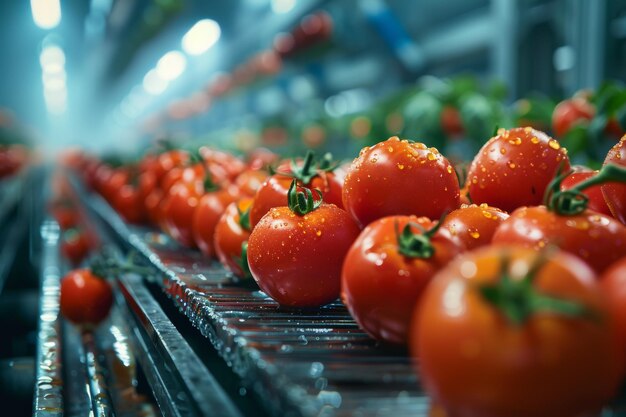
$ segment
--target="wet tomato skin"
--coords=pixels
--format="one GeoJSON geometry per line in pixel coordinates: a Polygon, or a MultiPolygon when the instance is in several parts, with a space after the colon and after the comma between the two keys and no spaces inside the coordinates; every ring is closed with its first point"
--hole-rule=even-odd
{"type": "Polygon", "coordinates": [[[547,187],[554,177],[560,166],[563,172],[569,170],[570,164],[566,151],[558,142],[542,132],[526,127],[507,130],[502,129],[484,145],[474,158],[470,166],[467,177],[468,190],[472,201],[476,204],[486,203],[491,206],[510,212],[521,206],[541,205],[547,187]]]}
{"type": "Polygon", "coordinates": [[[193,238],[193,214],[199,202],[205,191],[202,180],[197,179],[192,181],[181,181],[173,185],[160,204],[159,211],[165,231],[174,239],[182,245],[191,248],[195,247],[195,242],[193,238]]]}
{"type": "Polygon", "coordinates": [[[553,131],[557,137],[563,137],[577,124],[588,124],[593,118],[595,114],[595,109],[585,98],[575,98],[564,100],[557,105],[553,112],[552,123],[553,131]]]}
{"type": "Polygon", "coordinates": [[[242,254],[242,244],[248,241],[250,234],[250,230],[245,229],[240,223],[240,213],[247,211],[252,203],[252,198],[244,198],[236,202],[231,203],[220,218],[215,229],[215,248],[216,254],[221,263],[229,270],[238,276],[243,277],[244,273],[240,265],[242,254]]]}
{"type": "Polygon", "coordinates": [[[448,214],[442,222],[442,226],[439,233],[454,241],[464,250],[470,250],[490,244],[494,233],[497,228],[503,221],[509,217],[507,213],[497,208],[489,206],[485,204],[477,205],[472,204],[470,205],[464,205],[448,214]]]}
{"type": "MultiPolygon", "coordinates": [[[[424,217],[398,215],[385,217],[372,222],[363,230],[346,255],[342,271],[341,298],[360,327],[377,340],[403,345],[407,343],[410,320],[421,295],[435,273],[459,253],[459,247],[447,238],[436,234],[430,239],[435,254],[430,258],[407,257],[400,252],[397,238],[396,229],[402,231],[409,222],[429,230],[436,224],[424,217]]],[[[421,234],[423,230],[412,226],[413,233],[421,234]]]]}
{"type": "Polygon", "coordinates": [[[342,265],[345,255],[360,231],[353,219],[343,210],[333,205],[323,203],[319,208],[302,216],[296,215],[287,207],[276,207],[271,209],[253,229],[248,242],[248,261],[251,272],[256,282],[263,291],[283,306],[304,308],[320,306],[331,302],[339,297],[342,265]]]}
{"type": "MultiPolygon", "coordinates": [[[[601,185],[597,185],[585,189],[583,192],[589,199],[587,204],[589,209],[608,216],[613,216],[603,196],[601,185]]],[[[563,180],[561,184],[561,190],[569,190],[577,184],[597,175],[598,171],[594,171],[589,169],[584,170],[579,170],[572,173],[563,180]]]]}
{"type": "Polygon", "coordinates": [[[540,255],[533,250],[516,247],[489,246],[464,254],[437,274],[425,292],[412,322],[411,345],[412,356],[419,358],[419,372],[426,389],[436,402],[442,405],[450,417],[577,417],[597,410],[616,393],[623,371],[623,361],[619,352],[614,326],[593,271],[577,258],[566,253],[553,254],[536,275],[532,288],[543,294],[580,303],[593,313],[595,318],[536,312],[520,325],[511,323],[501,311],[485,300],[478,290],[481,285],[496,283],[500,279],[504,257],[508,258],[512,279],[520,279],[540,255]]]}
{"type": "Polygon", "coordinates": [[[195,244],[200,249],[202,253],[209,257],[216,257],[214,242],[216,227],[219,220],[228,205],[233,202],[238,198],[239,194],[238,188],[234,186],[230,186],[219,190],[205,193],[200,199],[197,206],[193,212],[192,225],[192,233],[195,244]]]}
{"type": "Polygon", "coordinates": [[[107,317],[113,301],[113,296],[111,286],[107,281],[96,276],[88,269],[78,269],[69,272],[63,279],[61,283],[60,310],[64,317],[75,324],[86,325],[95,325],[99,323],[107,317]]]}
{"type": "Polygon", "coordinates": [[[444,213],[458,208],[460,204],[460,189],[457,177],[450,162],[434,148],[428,148],[423,144],[393,137],[370,147],[364,148],[353,162],[344,182],[343,193],[343,206],[362,227],[377,219],[391,215],[414,215],[437,219],[444,213]]]}
{"type": "MultiPolygon", "coordinates": [[[[626,184],[622,183],[606,183],[601,186],[602,193],[611,212],[614,217],[624,224],[626,224],[626,184]]],[[[604,161],[604,165],[611,163],[624,167],[626,167],[626,136],[623,136],[619,142],[610,149],[604,161]]]]}
{"type": "Polygon", "coordinates": [[[621,351],[626,358],[626,258],[623,258],[610,266],[600,278],[600,283],[608,305],[615,319],[621,351]]]}
{"type": "Polygon", "coordinates": [[[613,263],[626,255],[626,227],[611,217],[587,210],[580,214],[571,216],[560,215],[548,210],[544,205],[534,207],[523,207],[516,210],[496,229],[492,240],[492,244],[514,244],[539,250],[549,246],[556,246],[563,250],[579,257],[600,274],[613,263]]]}

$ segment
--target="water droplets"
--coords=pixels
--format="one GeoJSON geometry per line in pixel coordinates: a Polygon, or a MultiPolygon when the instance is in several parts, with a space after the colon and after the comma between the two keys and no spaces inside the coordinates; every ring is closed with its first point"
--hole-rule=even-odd
{"type": "Polygon", "coordinates": [[[552,149],[556,150],[560,149],[560,144],[555,140],[553,139],[549,141],[548,144],[552,149]]]}

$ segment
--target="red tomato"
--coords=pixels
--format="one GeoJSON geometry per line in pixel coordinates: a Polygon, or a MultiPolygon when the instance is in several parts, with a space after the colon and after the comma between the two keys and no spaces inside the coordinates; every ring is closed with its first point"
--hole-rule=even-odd
{"type": "Polygon", "coordinates": [[[0,146],[0,178],[4,178],[13,175],[19,171],[19,169],[23,166],[27,159],[27,154],[25,148],[19,145],[12,145],[8,146],[0,146]]]}
{"type": "Polygon", "coordinates": [[[428,148],[423,144],[393,137],[370,147],[364,148],[353,162],[350,171],[346,177],[343,190],[343,206],[360,225],[364,226],[379,218],[391,215],[408,215],[425,216],[432,219],[439,219],[443,213],[458,209],[460,193],[458,179],[451,164],[434,148],[428,148]]]}
{"type": "Polygon", "coordinates": [[[110,204],[112,204],[117,194],[122,187],[129,182],[130,178],[130,174],[128,169],[124,168],[119,168],[114,170],[102,185],[100,193],[110,204]]]}
{"type": "Polygon", "coordinates": [[[460,248],[447,238],[437,234],[431,237],[423,232],[428,229],[432,229],[435,225],[432,221],[424,217],[398,215],[386,217],[373,221],[363,230],[346,255],[342,269],[341,298],[353,317],[362,329],[376,339],[398,344],[405,344],[408,339],[408,330],[413,311],[423,291],[435,273],[458,254],[460,248]],[[408,234],[418,236],[419,239],[402,238],[408,234]]]}
{"type": "Polygon", "coordinates": [[[209,257],[215,257],[215,248],[214,243],[215,229],[220,218],[228,205],[236,200],[239,195],[238,190],[234,185],[220,190],[211,191],[204,194],[200,199],[193,213],[192,224],[192,233],[195,244],[201,251],[201,252],[209,257]]]}
{"type": "Polygon", "coordinates": [[[249,209],[252,203],[252,198],[244,198],[236,202],[231,203],[220,218],[215,229],[215,250],[218,258],[225,267],[239,277],[245,277],[246,273],[242,267],[243,262],[247,263],[247,259],[242,259],[242,244],[248,241],[250,234],[249,218],[247,224],[242,221],[240,213],[246,213],[249,209]]]}
{"type": "Polygon", "coordinates": [[[124,184],[113,197],[112,206],[123,219],[127,222],[135,224],[141,224],[145,219],[145,209],[138,188],[130,184],[124,184]]]}
{"type": "Polygon", "coordinates": [[[485,204],[478,205],[463,205],[446,216],[442,223],[442,226],[439,233],[456,242],[458,246],[466,250],[470,250],[490,244],[493,235],[496,229],[509,215],[497,208],[491,207],[485,204]]]}
{"type": "Polygon", "coordinates": [[[113,299],[112,290],[110,284],[105,280],[96,276],[88,269],[78,269],[69,272],[61,282],[60,309],[64,317],[75,324],[86,325],[96,325],[106,318],[112,305],[113,299]]]}
{"type": "Polygon", "coordinates": [[[626,255],[626,227],[614,219],[592,211],[587,210],[577,215],[561,215],[549,210],[544,205],[535,207],[523,207],[516,210],[497,228],[493,236],[492,243],[497,244],[514,244],[536,249],[552,246],[556,246],[581,258],[599,274],[616,261],[626,255]]]}
{"type": "Polygon", "coordinates": [[[168,172],[175,167],[179,166],[183,166],[187,164],[190,160],[190,156],[188,152],[180,150],[171,150],[160,154],[157,158],[156,163],[153,165],[154,173],[156,176],[158,181],[160,182],[164,175],[168,172]]]}
{"type": "MultiPolygon", "coordinates": [[[[607,204],[613,216],[614,217],[626,225],[626,184],[622,183],[606,183],[601,186],[601,189],[607,204]]],[[[608,152],[603,165],[611,164],[615,164],[626,168],[626,135],[608,152]]]]}
{"type": "Polygon", "coordinates": [[[214,172],[212,172],[214,180],[217,182],[221,182],[225,180],[233,181],[237,176],[245,170],[246,164],[241,159],[229,153],[204,146],[199,149],[199,151],[202,157],[207,163],[209,166],[214,165],[218,165],[223,171],[223,175],[219,176],[214,172]]]}
{"type": "Polygon", "coordinates": [[[163,225],[166,232],[179,243],[188,247],[195,247],[195,242],[193,238],[193,214],[201,198],[206,192],[202,179],[197,178],[191,181],[180,181],[174,184],[162,200],[160,210],[163,217],[163,225]]]}
{"type": "Polygon", "coordinates": [[[347,213],[334,205],[322,203],[317,209],[303,215],[298,215],[288,207],[276,207],[271,209],[254,228],[248,242],[248,262],[252,276],[263,291],[283,306],[296,307],[316,307],[333,301],[339,297],[342,264],[349,247],[359,234],[360,229],[347,213]]]}
{"type": "Polygon", "coordinates": [[[420,377],[430,395],[454,417],[575,417],[598,409],[617,392],[623,371],[623,352],[619,352],[615,329],[593,271],[575,257],[564,253],[541,253],[524,248],[488,246],[465,254],[438,273],[424,293],[412,325],[411,344],[413,356],[418,357],[420,377]]]}
{"type": "Polygon", "coordinates": [[[158,226],[165,230],[165,225],[163,212],[161,204],[164,198],[164,194],[162,190],[158,188],[155,188],[146,196],[144,204],[146,211],[147,216],[151,224],[158,226]]]}
{"type": "MultiPolygon", "coordinates": [[[[601,186],[598,185],[587,188],[582,192],[589,198],[588,209],[610,216],[612,215],[602,193],[601,186]]],[[[580,170],[572,173],[563,180],[561,184],[561,190],[568,190],[577,184],[594,176],[599,172],[588,169],[586,170],[580,170]]]]}
{"type": "Polygon", "coordinates": [[[255,170],[267,169],[270,166],[275,163],[279,161],[279,156],[275,153],[265,148],[256,148],[248,154],[246,159],[249,168],[255,170]]]}
{"type": "MultiPolygon", "coordinates": [[[[291,176],[276,174],[268,178],[257,191],[250,213],[250,221],[253,228],[270,209],[274,207],[287,206],[287,194],[293,179],[291,176]]],[[[311,171],[318,171],[307,183],[300,184],[313,189],[319,189],[322,193],[324,201],[330,204],[334,204],[343,209],[342,198],[342,182],[335,176],[333,172],[327,172],[311,167],[311,171]]],[[[284,165],[278,168],[278,172],[292,172],[284,165]]],[[[305,162],[299,163],[300,169],[305,162]]]]}
{"type": "Polygon", "coordinates": [[[76,206],[70,201],[62,201],[58,203],[53,203],[50,208],[51,213],[54,218],[58,223],[61,230],[65,230],[77,226],[80,220],[80,214],[76,206]]]}
{"type": "Polygon", "coordinates": [[[524,206],[538,205],[542,203],[545,191],[561,164],[563,173],[570,169],[569,160],[565,149],[560,147],[559,143],[542,132],[527,127],[507,130],[502,129],[483,146],[472,162],[467,177],[469,193],[474,204],[486,204],[510,212],[519,207],[524,206]]]}
{"type": "Polygon", "coordinates": [[[564,100],[555,107],[552,117],[552,124],[554,132],[557,137],[562,137],[577,124],[588,124],[593,118],[595,114],[595,109],[585,98],[576,98],[564,100]]]}
{"type": "Polygon", "coordinates": [[[63,232],[61,241],[60,250],[64,257],[68,259],[72,266],[79,265],[86,257],[92,249],[93,245],[92,239],[86,231],[79,229],[69,229],[63,232]]]}
{"type": "Polygon", "coordinates": [[[462,121],[459,111],[454,107],[448,105],[443,107],[440,118],[441,120],[441,125],[443,132],[450,136],[454,137],[462,135],[464,132],[462,121]]]}
{"type": "Polygon", "coordinates": [[[239,189],[241,194],[249,196],[253,198],[263,183],[268,179],[269,175],[266,171],[249,169],[244,171],[236,178],[234,183],[239,189]]]}
{"type": "Polygon", "coordinates": [[[609,307],[615,320],[620,342],[622,347],[621,351],[626,357],[626,257],[611,265],[601,277],[601,286],[603,290],[609,307]]]}

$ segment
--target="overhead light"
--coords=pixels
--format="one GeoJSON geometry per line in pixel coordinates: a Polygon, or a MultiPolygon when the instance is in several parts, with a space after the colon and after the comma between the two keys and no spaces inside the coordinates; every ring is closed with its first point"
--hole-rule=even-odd
{"type": "Polygon", "coordinates": [[[156,67],[156,71],[159,77],[165,80],[170,81],[175,79],[181,75],[184,71],[186,67],[186,60],[185,55],[178,51],[170,51],[163,56],[158,62],[156,67]]]}
{"type": "Polygon", "coordinates": [[[50,45],[45,47],[42,51],[40,55],[40,61],[42,69],[44,73],[54,73],[63,72],[65,63],[65,57],[64,53],[62,49],[56,45],[50,45]]]}
{"type": "Polygon", "coordinates": [[[31,9],[34,22],[39,27],[43,29],[51,29],[57,26],[61,20],[61,13],[60,0],[31,0],[31,9]]]}
{"type": "Polygon", "coordinates": [[[205,52],[215,44],[219,39],[221,35],[221,30],[219,25],[216,21],[209,19],[203,19],[194,24],[190,30],[182,37],[182,47],[185,52],[190,55],[199,55],[205,52]]]}
{"type": "Polygon", "coordinates": [[[44,91],[57,91],[66,90],[66,81],[65,74],[61,77],[56,76],[52,77],[44,75],[43,79],[44,91]]]}
{"type": "Polygon", "coordinates": [[[293,9],[297,1],[293,0],[272,0],[271,5],[271,7],[274,13],[282,14],[283,13],[287,13],[293,9]]]}
{"type": "Polygon", "coordinates": [[[158,95],[164,92],[167,87],[169,82],[158,75],[157,71],[153,69],[148,72],[144,77],[143,82],[143,87],[146,92],[152,95],[158,95]]]}

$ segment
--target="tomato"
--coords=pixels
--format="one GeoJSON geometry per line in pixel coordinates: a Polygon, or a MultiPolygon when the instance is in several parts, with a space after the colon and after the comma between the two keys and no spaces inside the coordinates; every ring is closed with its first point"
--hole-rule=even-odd
{"type": "Polygon", "coordinates": [[[278,173],[268,178],[260,187],[257,191],[250,212],[250,221],[253,228],[270,209],[274,207],[287,206],[287,196],[290,185],[294,177],[300,180],[302,185],[315,189],[319,189],[322,193],[323,198],[327,203],[336,205],[340,208],[343,208],[342,199],[342,183],[334,174],[332,170],[326,171],[317,167],[313,167],[313,153],[308,153],[306,158],[301,162],[297,162],[296,172],[289,168],[284,164],[278,167],[278,173]]]}
{"type": "Polygon", "coordinates": [[[408,215],[425,216],[432,219],[439,219],[443,214],[459,207],[460,190],[457,177],[451,164],[434,148],[428,148],[423,144],[393,137],[370,147],[364,148],[353,162],[350,170],[345,179],[343,191],[343,206],[362,227],[377,219],[391,215],[408,215]]]}
{"type": "Polygon", "coordinates": [[[497,244],[514,244],[536,249],[552,246],[556,246],[579,257],[594,269],[597,273],[601,273],[614,262],[626,255],[626,227],[613,218],[588,210],[576,215],[561,215],[549,210],[544,205],[534,207],[523,207],[516,210],[497,228],[493,236],[492,243],[497,244]]]}
{"type": "Polygon", "coordinates": [[[231,186],[219,190],[206,192],[200,199],[193,213],[192,224],[192,233],[195,244],[201,251],[201,252],[209,257],[215,257],[215,250],[214,241],[215,229],[220,218],[228,205],[236,200],[239,195],[237,187],[231,186]]]}
{"type": "Polygon", "coordinates": [[[342,269],[341,298],[360,327],[374,338],[397,344],[406,344],[408,336],[408,330],[412,314],[421,295],[434,274],[459,253],[459,247],[443,235],[424,233],[428,229],[432,229],[435,225],[432,221],[424,217],[398,215],[386,217],[373,221],[363,230],[346,255],[342,269]]]}
{"type": "MultiPolygon", "coordinates": [[[[586,188],[583,193],[589,198],[589,202],[588,207],[589,209],[606,215],[611,216],[611,212],[605,201],[600,185],[599,185],[586,188]]],[[[580,170],[573,172],[564,179],[561,184],[561,190],[566,190],[570,189],[575,185],[596,175],[597,175],[598,171],[593,171],[589,169],[584,170],[580,170]]]]}
{"type": "Polygon", "coordinates": [[[195,242],[193,238],[193,214],[201,198],[206,192],[202,179],[196,178],[190,181],[179,181],[172,186],[161,202],[159,209],[162,216],[162,225],[167,233],[174,239],[181,244],[188,247],[195,247],[195,242]]]}
{"type": "Polygon", "coordinates": [[[27,155],[25,148],[19,145],[12,145],[10,146],[0,146],[0,178],[8,177],[18,172],[21,167],[26,163],[27,155]]]}
{"type": "Polygon", "coordinates": [[[257,170],[266,169],[270,166],[275,163],[279,161],[279,156],[275,153],[265,148],[256,148],[248,154],[246,160],[247,164],[250,169],[257,170]]]}
{"type": "Polygon", "coordinates": [[[57,203],[53,203],[50,208],[51,213],[54,218],[58,223],[61,230],[65,230],[77,226],[80,220],[80,214],[78,209],[71,201],[67,200],[62,200],[57,203]]]}
{"type": "Polygon", "coordinates": [[[88,269],[78,269],[69,272],[61,281],[60,310],[64,317],[70,321],[76,324],[93,326],[98,324],[107,317],[113,301],[113,296],[110,284],[105,280],[95,275],[88,269]]]}
{"type": "Polygon", "coordinates": [[[220,218],[215,228],[215,251],[220,262],[230,271],[240,277],[245,277],[247,272],[242,267],[243,262],[247,263],[247,259],[242,259],[242,244],[248,241],[250,234],[250,229],[249,220],[242,219],[241,213],[246,213],[246,218],[252,202],[252,198],[243,198],[236,202],[231,203],[220,218]]]}
{"type": "Polygon", "coordinates": [[[626,357],[626,257],[610,266],[601,277],[601,286],[603,290],[609,307],[615,320],[621,346],[621,351],[626,357]]]}
{"type": "Polygon", "coordinates": [[[269,175],[266,171],[248,169],[239,174],[235,180],[235,184],[239,189],[241,194],[249,196],[254,197],[258,190],[264,182],[268,179],[269,175]]]}
{"type": "MultiPolygon", "coordinates": [[[[626,184],[622,183],[606,183],[601,186],[602,193],[609,208],[613,216],[626,225],[626,184]]],[[[612,147],[605,158],[604,165],[611,164],[615,164],[621,166],[626,166],[626,136],[624,136],[616,145],[612,147]]]]}
{"type": "Polygon", "coordinates": [[[122,187],[129,182],[130,178],[130,173],[128,169],[124,168],[120,168],[113,170],[106,180],[102,183],[100,194],[111,204],[112,204],[117,194],[122,187]]]}
{"type": "Polygon", "coordinates": [[[440,119],[443,132],[452,137],[463,135],[464,130],[461,117],[459,111],[454,107],[447,105],[442,108],[440,119]]]}
{"type": "Polygon", "coordinates": [[[225,180],[233,181],[236,177],[246,169],[246,164],[239,158],[229,153],[204,146],[199,149],[201,157],[206,161],[208,166],[217,165],[224,172],[220,177],[217,173],[212,171],[213,177],[216,182],[221,182],[225,180]]]}
{"type": "Polygon", "coordinates": [[[574,256],[561,252],[541,252],[515,247],[488,246],[465,254],[438,273],[425,292],[412,322],[411,339],[411,353],[419,359],[420,376],[426,389],[437,402],[446,408],[451,417],[574,417],[590,411],[595,411],[616,393],[624,368],[613,322],[593,271],[574,256]]]}
{"type": "MultiPolygon", "coordinates": [[[[314,307],[326,304],[338,298],[340,291],[341,268],[346,253],[359,234],[360,229],[348,213],[332,204],[323,203],[311,212],[297,205],[272,208],[253,229],[248,242],[248,262],[252,276],[263,291],[283,306],[296,307],[314,307]]],[[[310,194],[308,201],[313,205],[313,198],[310,194]]]]}
{"type": "Polygon", "coordinates": [[[164,198],[164,194],[162,190],[158,188],[154,188],[145,198],[144,204],[146,211],[147,217],[151,224],[158,226],[165,229],[164,224],[164,218],[161,204],[164,198]]]}
{"type": "Polygon", "coordinates": [[[183,166],[187,164],[190,160],[190,156],[188,152],[174,149],[163,153],[158,156],[153,166],[154,173],[156,176],[158,181],[160,182],[164,175],[168,172],[175,167],[179,166],[183,166]]]}
{"type": "Polygon", "coordinates": [[[552,125],[554,133],[558,137],[562,137],[568,133],[576,124],[587,124],[592,120],[595,115],[595,109],[586,99],[577,97],[576,98],[564,100],[555,107],[552,117],[552,125]]]}
{"type": "Polygon", "coordinates": [[[130,184],[124,184],[113,197],[112,206],[123,219],[129,223],[138,224],[142,223],[146,217],[145,207],[144,206],[138,188],[130,184]]]}
{"type": "Polygon", "coordinates": [[[470,250],[489,244],[496,229],[509,215],[497,208],[491,207],[485,204],[479,206],[475,205],[464,205],[448,214],[442,222],[441,234],[456,242],[461,247],[465,250],[470,250]]]}
{"type": "Polygon", "coordinates": [[[93,248],[94,244],[88,232],[87,231],[75,228],[71,228],[63,232],[61,240],[60,250],[64,257],[68,259],[71,264],[75,266],[80,264],[87,256],[93,248]]]}
{"type": "Polygon", "coordinates": [[[472,162],[467,177],[469,192],[472,202],[476,204],[486,203],[491,206],[510,212],[519,207],[524,206],[538,205],[542,203],[545,191],[560,166],[563,172],[569,170],[569,159],[565,149],[560,147],[559,143],[542,132],[527,127],[507,130],[502,129],[498,131],[498,135],[490,139],[481,149],[472,162]]]}

